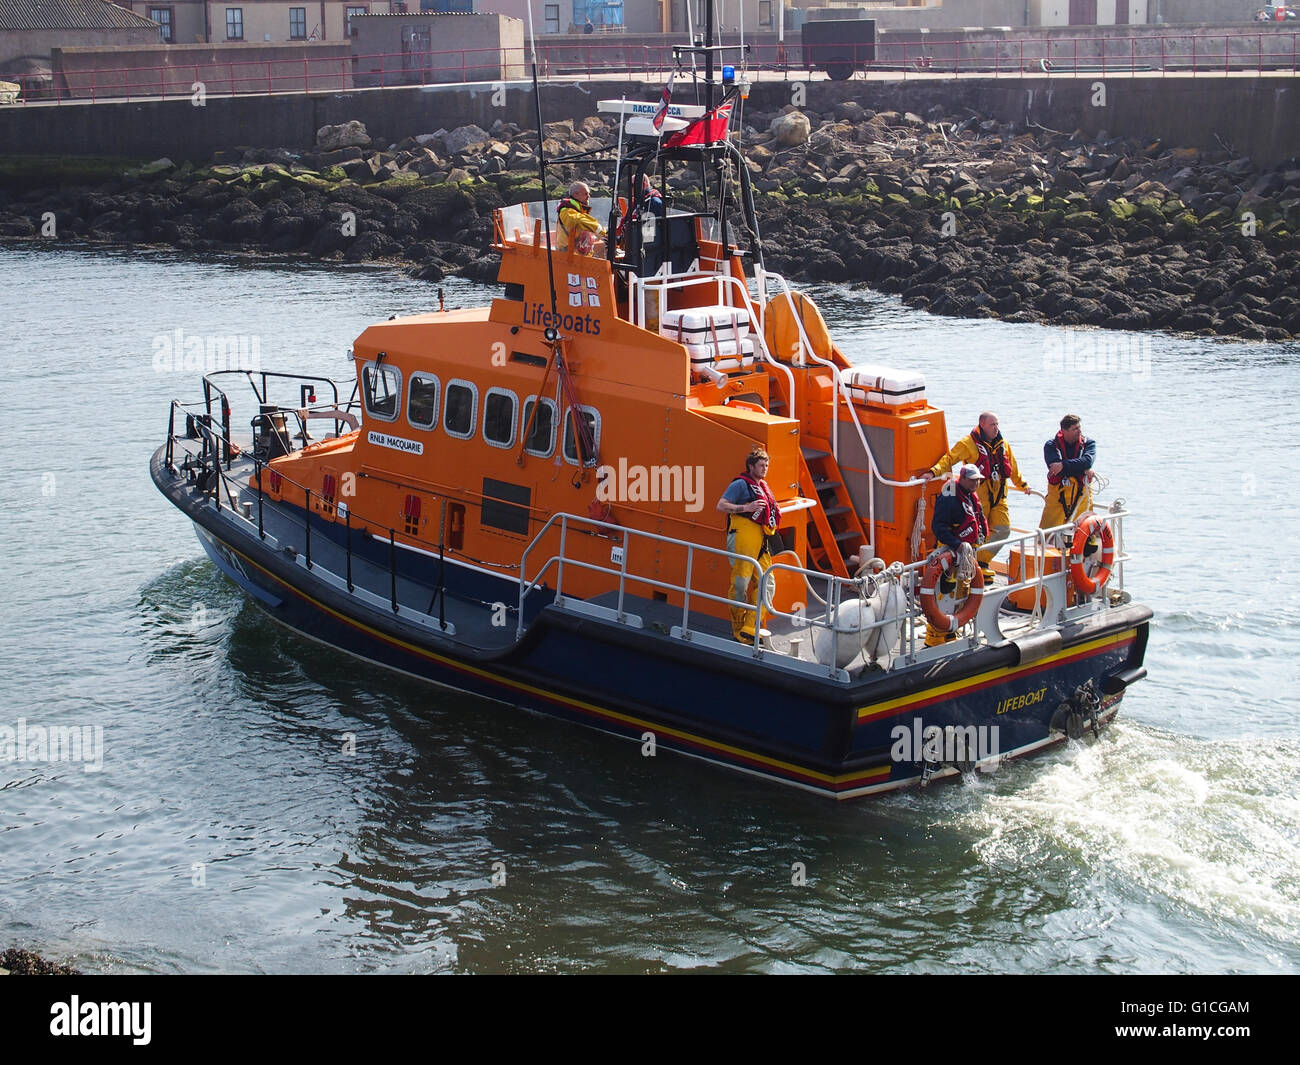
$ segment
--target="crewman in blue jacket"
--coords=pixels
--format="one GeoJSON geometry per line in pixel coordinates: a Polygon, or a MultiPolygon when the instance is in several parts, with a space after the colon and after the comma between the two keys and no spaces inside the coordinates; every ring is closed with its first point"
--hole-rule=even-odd
{"type": "MultiPolygon", "coordinates": [[[[975,550],[988,538],[989,528],[979,497],[978,487],[983,478],[978,466],[964,462],[953,471],[953,479],[944,485],[936,501],[931,528],[940,545],[948,547],[959,556],[964,543],[975,550]]],[[[927,623],[926,646],[935,646],[956,638],[954,633],[941,631],[927,623]]],[[[960,598],[966,589],[957,586],[954,566],[940,580],[940,590],[949,595],[955,590],[960,598]]]]}
{"type": "Polygon", "coordinates": [[[1048,474],[1048,486],[1045,504],[1040,521],[1040,528],[1052,528],[1074,521],[1092,509],[1091,481],[1095,478],[1092,469],[1096,453],[1095,441],[1083,436],[1080,415],[1068,414],[1061,419],[1059,432],[1044,444],[1044,456],[1048,474]]]}

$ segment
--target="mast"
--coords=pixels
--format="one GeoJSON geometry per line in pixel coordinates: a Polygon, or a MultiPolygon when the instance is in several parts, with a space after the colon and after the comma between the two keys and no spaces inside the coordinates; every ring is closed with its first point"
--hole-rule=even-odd
{"type": "Polygon", "coordinates": [[[705,62],[706,68],[706,115],[713,110],[713,89],[714,67],[713,35],[714,25],[713,19],[714,9],[712,0],[706,0],[705,62]]]}

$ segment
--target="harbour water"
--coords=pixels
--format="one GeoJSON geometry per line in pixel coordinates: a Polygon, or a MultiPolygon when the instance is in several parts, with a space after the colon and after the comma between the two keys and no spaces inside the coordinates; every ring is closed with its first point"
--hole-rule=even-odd
{"type": "MultiPolygon", "coordinates": [[[[841,347],[855,360],[921,370],[955,437],[991,406],[1034,484],[1043,487],[1041,445],[1067,410],[1081,413],[1109,490],[1130,502],[1128,588],[1155,609],[1146,680],[1130,691],[1116,725],[1097,742],[1074,744],[969,784],[836,805],[670,755],[643,759],[638,745],[372,669],[276,626],[207,563],[187,523],[151,486],[147,459],[163,438],[169,399],[198,396],[196,375],[155,356],[176,333],[254,339],[264,365],[349,379],[348,345],[370,321],[437,306],[435,288],[391,270],[182,257],[163,253],[2,247],[7,355],[0,367],[0,515],[7,549],[0,651],[0,727],[82,727],[103,763],[0,761],[0,946],[26,945],[92,972],[278,972],[451,971],[1300,972],[1300,737],[1300,583],[1293,578],[1299,510],[1289,454],[1300,433],[1300,344],[1249,344],[936,318],[867,292],[832,286],[813,290],[841,347]]],[[[482,302],[490,289],[450,280],[448,306],[482,302]]],[[[1016,499],[1012,518],[1033,525],[1038,508],[1016,499]]]]}

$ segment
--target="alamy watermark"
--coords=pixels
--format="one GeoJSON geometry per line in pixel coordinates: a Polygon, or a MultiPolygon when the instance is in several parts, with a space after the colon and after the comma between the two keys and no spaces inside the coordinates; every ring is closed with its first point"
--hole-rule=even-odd
{"type": "Polygon", "coordinates": [[[999,726],[985,726],[927,725],[919,718],[913,718],[911,725],[900,723],[891,730],[891,760],[902,763],[929,763],[952,764],[981,761],[1000,755],[999,726]]]}
{"type": "Polygon", "coordinates": [[[617,466],[601,465],[597,470],[596,499],[602,502],[683,502],[687,512],[700,512],[703,508],[703,485],[704,471],[703,466],[629,465],[625,457],[620,457],[617,466]]]}
{"type": "Polygon", "coordinates": [[[29,725],[26,718],[19,718],[14,726],[0,723],[0,763],[15,762],[47,763],[62,762],[81,762],[85,772],[97,772],[103,768],[103,726],[47,726],[36,724],[29,725]]]}
{"type": "Polygon", "coordinates": [[[1149,337],[1120,334],[1106,331],[1085,331],[1054,335],[1048,339],[1044,351],[1044,369],[1049,372],[1127,374],[1136,379],[1149,378],[1151,369],[1151,341],[1149,337]]]}
{"type": "Polygon", "coordinates": [[[153,338],[153,366],[156,373],[180,372],[195,373],[209,373],[222,370],[236,370],[259,371],[261,366],[260,337],[253,335],[187,335],[180,327],[169,334],[159,334],[153,338]]]}

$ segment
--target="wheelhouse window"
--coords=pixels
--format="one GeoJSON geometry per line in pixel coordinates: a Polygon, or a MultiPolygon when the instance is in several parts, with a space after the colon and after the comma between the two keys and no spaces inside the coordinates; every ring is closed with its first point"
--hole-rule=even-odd
{"type": "Polygon", "coordinates": [[[413,373],[409,385],[408,412],[408,420],[413,427],[423,429],[432,429],[436,427],[439,407],[439,397],[440,383],[436,376],[425,373],[413,373]]]}
{"type": "Polygon", "coordinates": [[[352,20],[354,16],[362,16],[368,14],[368,6],[360,5],[362,6],[346,6],[346,15],[348,31],[350,36],[354,36],[356,32],[352,24],[352,20]]]}
{"type": "Polygon", "coordinates": [[[453,380],[447,385],[444,418],[444,428],[449,435],[462,438],[468,438],[474,434],[477,403],[477,386],[467,381],[453,380]]]}
{"type": "Polygon", "coordinates": [[[243,40],[243,17],[242,8],[225,8],[226,24],[226,40],[243,40]]]}
{"type": "Polygon", "coordinates": [[[560,4],[544,4],[545,33],[559,33],[560,29],[560,4]]]}
{"type": "Polygon", "coordinates": [[[773,28],[772,4],[771,0],[759,0],[758,11],[759,25],[763,28],[773,28]]]}
{"type": "Polygon", "coordinates": [[[173,10],[169,7],[149,7],[147,16],[158,25],[160,40],[164,43],[173,43],[173,10]]]}
{"type": "Polygon", "coordinates": [[[363,387],[366,412],[376,418],[389,421],[396,420],[399,408],[401,389],[401,374],[394,366],[372,362],[363,367],[363,387]]]}
{"type": "Polygon", "coordinates": [[[589,466],[595,464],[599,446],[600,417],[597,411],[590,407],[569,408],[565,415],[564,440],[563,451],[565,459],[571,464],[589,466]],[[575,430],[575,408],[579,413],[586,428],[585,434],[575,430]]]}
{"type": "Polygon", "coordinates": [[[306,7],[289,7],[289,35],[291,40],[306,40],[306,7]]]}
{"type": "Polygon", "coordinates": [[[514,393],[508,390],[494,387],[489,389],[485,397],[483,431],[485,440],[494,447],[511,448],[515,441],[516,417],[518,402],[514,393]]]}
{"type": "Polygon", "coordinates": [[[553,400],[533,396],[527,399],[524,406],[523,423],[527,432],[524,450],[529,454],[541,457],[550,457],[554,452],[557,408],[553,400]],[[536,414],[534,419],[534,407],[536,407],[536,414]]]}

